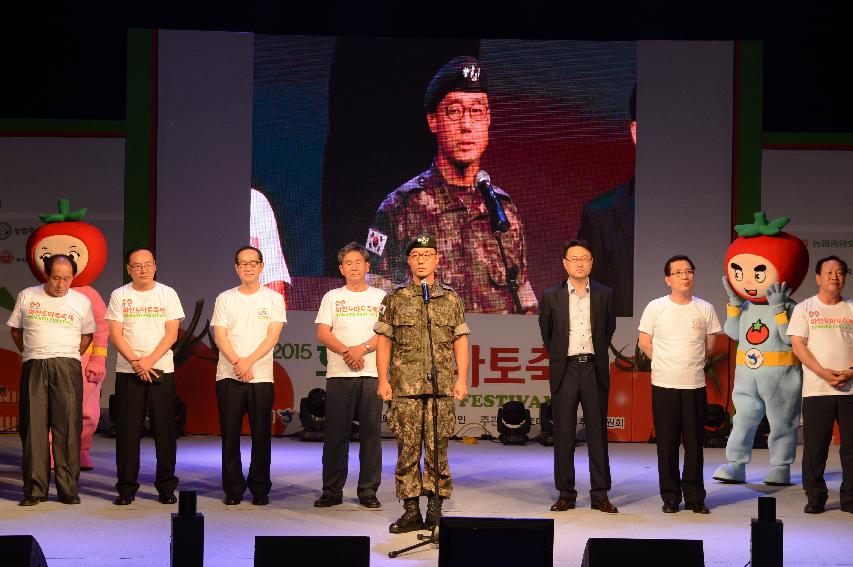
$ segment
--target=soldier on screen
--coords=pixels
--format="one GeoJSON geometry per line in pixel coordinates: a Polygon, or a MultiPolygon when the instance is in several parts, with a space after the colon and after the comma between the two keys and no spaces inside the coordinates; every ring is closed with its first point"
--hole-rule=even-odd
{"type": "Polygon", "coordinates": [[[506,214],[510,229],[500,236],[506,256],[505,264],[492,228],[486,203],[475,185],[475,178],[480,169],[480,160],[489,143],[490,112],[486,75],[478,60],[471,57],[456,57],[443,66],[432,79],[425,94],[424,105],[428,125],[437,142],[437,155],[430,168],[404,184],[388,195],[379,207],[368,234],[367,247],[375,256],[371,261],[373,275],[381,278],[376,284],[387,289],[404,282],[408,276],[404,250],[409,234],[427,233],[435,235],[443,261],[440,273],[442,281],[452,286],[470,312],[493,313],[517,313],[507,277],[507,265],[517,270],[516,281],[522,310],[527,313],[537,311],[537,301],[528,279],[526,250],[522,223],[514,203],[506,192],[493,186],[496,197],[506,214]]]}

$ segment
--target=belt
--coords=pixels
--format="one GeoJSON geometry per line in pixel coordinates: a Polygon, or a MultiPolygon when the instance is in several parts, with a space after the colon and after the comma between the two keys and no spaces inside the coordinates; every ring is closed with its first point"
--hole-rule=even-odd
{"type": "Polygon", "coordinates": [[[594,354],[590,353],[582,353],[584,354],[573,355],[567,356],[567,360],[576,362],[581,363],[590,363],[594,361],[594,354]]]}
{"type": "Polygon", "coordinates": [[[772,352],[762,352],[757,349],[750,349],[746,351],[738,349],[736,355],[736,364],[746,366],[753,369],[762,366],[792,366],[800,364],[800,362],[794,353],[790,351],[772,352]]]}

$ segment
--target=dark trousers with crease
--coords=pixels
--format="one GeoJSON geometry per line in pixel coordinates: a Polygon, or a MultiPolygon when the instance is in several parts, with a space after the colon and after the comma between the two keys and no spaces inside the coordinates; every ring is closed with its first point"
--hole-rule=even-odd
{"type": "Polygon", "coordinates": [[[595,365],[593,361],[582,363],[575,360],[567,360],[565,373],[557,391],[553,393],[551,399],[554,430],[554,469],[555,485],[561,498],[576,501],[574,454],[575,450],[578,404],[582,407],[587,433],[587,442],[590,477],[590,499],[593,506],[606,497],[611,484],[606,428],[606,422],[608,391],[599,385],[595,371],[595,365]]]}
{"type": "Polygon", "coordinates": [[[23,490],[25,497],[47,497],[50,480],[50,447],[48,433],[52,433],[55,478],[58,497],[70,497],[78,495],[79,461],[82,426],[82,408],[83,382],[81,361],[73,358],[30,359],[22,365],[19,405],[19,432],[22,443],[23,490]]]}
{"type": "Polygon", "coordinates": [[[241,499],[247,487],[254,497],[268,496],[271,488],[270,466],[271,462],[271,442],[272,412],[274,401],[274,384],[270,382],[249,383],[229,378],[216,381],[216,390],[222,442],[222,483],[225,494],[230,497],[241,499]],[[243,476],[241,453],[241,434],[244,415],[248,415],[252,443],[251,460],[247,477],[243,476]]]}
{"type": "Polygon", "coordinates": [[[707,411],[707,395],[705,387],[693,389],[681,389],[660,387],[652,385],[652,404],[653,420],[656,436],[660,495],[663,501],[680,503],[683,497],[686,504],[690,505],[704,502],[706,495],[703,478],[704,457],[703,452],[704,428],[707,411]],[[679,445],[683,442],[684,448],[684,460],[683,475],[679,479],[679,445]]]}
{"type": "Polygon", "coordinates": [[[828,491],[824,476],[832,435],[834,421],[838,422],[841,442],[839,452],[842,471],[842,480],[840,488],[840,504],[844,506],[853,504],[853,395],[828,395],[826,396],[808,396],[803,398],[802,409],[804,442],[802,468],[803,487],[810,502],[826,503],[828,491]]]}
{"type": "Polygon", "coordinates": [[[383,401],[377,396],[378,378],[369,376],[362,377],[350,377],[328,378],[326,386],[326,408],[325,431],[323,451],[323,493],[337,499],[342,497],[343,489],[348,473],[348,457],[352,420],[357,419],[359,423],[359,453],[360,471],[356,494],[359,498],[376,494],[381,480],[382,455],[380,438],[383,401]]]}
{"type": "Polygon", "coordinates": [[[140,464],[140,442],[146,409],[155,443],[157,465],[156,466],[155,487],[160,495],[167,495],[174,492],[178,484],[178,479],[175,475],[176,459],[175,386],[173,373],[165,373],[158,370],[159,380],[147,383],[132,373],[117,373],[115,390],[116,416],[116,455],[117,477],[116,490],[121,497],[133,497],[140,486],[138,479],[140,464]]]}

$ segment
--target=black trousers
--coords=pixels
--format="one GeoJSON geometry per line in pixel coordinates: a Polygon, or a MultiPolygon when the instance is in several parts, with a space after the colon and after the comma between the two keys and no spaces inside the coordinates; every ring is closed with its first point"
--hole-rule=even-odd
{"type": "Polygon", "coordinates": [[[378,380],[375,376],[328,378],[326,386],[326,408],[325,433],[323,451],[323,493],[335,498],[341,498],[348,473],[348,458],[351,430],[351,423],[356,418],[359,422],[359,455],[360,469],[357,491],[358,498],[376,494],[381,480],[382,455],[380,438],[383,401],[377,396],[378,380]]]}
{"type": "Polygon", "coordinates": [[[566,369],[558,390],[552,394],[551,402],[554,427],[554,471],[555,485],[561,497],[566,498],[572,501],[576,500],[574,456],[576,436],[577,410],[579,403],[582,408],[587,431],[587,442],[590,477],[590,498],[593,506],[606,496],[611,487],[611,481],[606,430],[606,422],[608,391],[600,385],[596,377],[594,361],[581,363],[576,360],[567,360],[566,369]]]}
{"type": "Polygon", "coordinates": [[[50,457],[49,432],[51,432],[56,486],[58,497],[69,497],[78,495],[79,461],[82,426],[82,408],[83,382],[81,361],[73,358],[30,359],[22,365],[19,405],[19,430],[23,452],[23,490],[25,497],[47,497],[50,480],[50,457]]]}
{"type": "Polygon", "coordinates": [[[268,496],[271,488],[270,468],[271,460],[271,440],[272,412],[274,400],[274,384],[270,382],[251,383],[227,378],[216,381],[216,390],[222,442],[222,483],[225,494],[230,497],[241,499],[247,487],[254,497],[268,496]],[[243,476],[240,444],[243,419],[243,415],[248,415],[252,444],[250,465],[247,478],[243,476]]]}
{"type": "Polygon", "coordinates": [[[164,495],[174,492],[178,484],[178,479],[175,475],[176,457],[175,394],[174,374],[157,371],[161,378],[155,382],[145,382],[134,373],[117,373],[115,390],[116,416],[116,455],[117,477],[116,489],[120,496],[133,497],[139,488],[138,478],[140,463],[140,442],[146,409],[154,439],[157,459],[155,485],[159,494],[164,495]]]}
{"type": "Polygon", "coordinates": [[[842,481],[840,489],[840,505],[853,504],[853,395],[829,395],[827,396],[809,396],[803,398],[802,408],[804,440],[802,469],[803,487],[809,500],[823,503],[827,501],[828,491],[824,476],[834,422],[838,421],[841,440],[840,451],[840,458],[842,470],[842,481]]]}
{"type": "Polygon", "coordinates": [[[660,494],[664,502],[682,502],[682,496],[687,505],[703,503],[706,496],[703,479],[703,468],[704,462],[703,451],[704,427],[707,411],[707,395],[705,387],[694,389],[680,389],[659,387],[652,385],[652,403],[653,419],[656,435],[660,494]],[[679,478],[679,443],[684,445],[684,459],[683,476],[679,478]]]}

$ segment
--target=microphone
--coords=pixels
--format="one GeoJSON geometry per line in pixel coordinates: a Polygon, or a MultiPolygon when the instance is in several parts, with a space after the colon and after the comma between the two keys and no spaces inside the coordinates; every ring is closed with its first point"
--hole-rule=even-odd
{"type": "Polygon", "coordinates": [[[480,192],[484,201],[489,214],[492,231],[496,233],[504,233],[509,230],[510,225],[503,208],[492,186],[489,174],[484,170],[480,170],[475,177],[475,185],[480,192]]]}
{"type": "Polygon", "coordinates": [[[423,300],[424,304],[427,305],[430,303],[430,298],[429,287],[427,283],[426,282],[422,282],[421,284],[423,300]]]}

